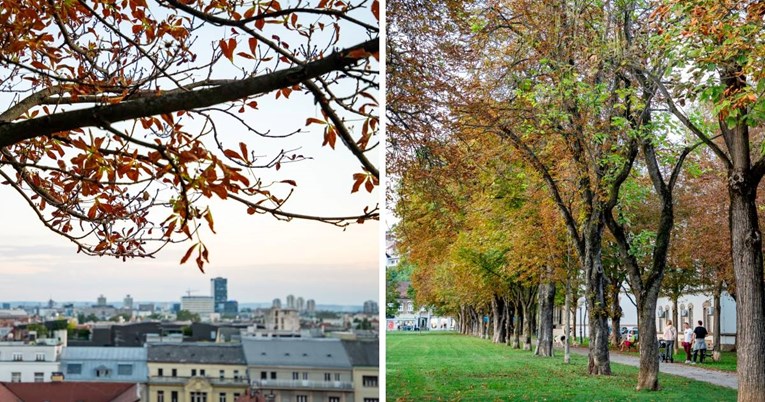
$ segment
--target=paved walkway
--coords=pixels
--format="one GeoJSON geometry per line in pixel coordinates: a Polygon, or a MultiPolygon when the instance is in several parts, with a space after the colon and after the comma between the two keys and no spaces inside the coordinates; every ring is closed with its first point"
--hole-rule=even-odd
{"type": "MultiPolygon", "coordinates": [[[[730,388],[737,389],[738,385],[737,377],[736,373],[705,369],[696,365],[687,365],[683,363],[660,363],[660,372],[681,376],[692,379],[730,388]]],[[[639,367],[639,356],[634,356],[626,355],[610,352],[610,362],[639,367]]],[[[576,348],[572,347],[570,352],[582,355],[588,355],[588,350],[584,348],[576,348]]]]}

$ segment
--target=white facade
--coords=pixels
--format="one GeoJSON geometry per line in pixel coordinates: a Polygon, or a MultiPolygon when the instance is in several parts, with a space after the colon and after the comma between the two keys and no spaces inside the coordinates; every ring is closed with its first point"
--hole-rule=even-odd
{"type": "MultiPolygon", "coordinates": [[[[678,311],[677,315],[679,323],[673,323],[680,333],[682,333],[682,322],[688,322],[691,328],[695,328],[700,319],[709,333],[707,340],[710,344],[718,334],[714,334],[714,299],[712,294],[698,293],[681,296],[678,300],[678,311]]],[[[736,333],[736,302],[725,291],[721,296],[720,305],[721,309],[720,316],[721,347],[728,350],[735,345],[736,333]]],[[[657,335],[662,333],[667,321],[674,317],[672,300],[666,297],[660,297],[657,302],[657,335]]],[[[623,310],[623,315],[621,319],[621,326],[637,326],[637,309],[625,296],[621,295],[621,306],[623,310]]]]}
{"type": "Polygon", "coordinates": [[[292,332],[298,332],[300,329],[300,319],[297,311],[293,309],[289,309],[271,308],[267,314],[265,326],[267,330],[272,330],[292,332]]]}
{"type": "Polygon", "coordinates": [[[209,320],[212,313],[214,313],[214,299],[210,296],[183,296],[181,299],[181,309],[194,313],[199,314],[202,319],[209,320]]]}
{"type": "Polygon", "coordinates": [[[64,344],[52,345],[37,345],[25,344],[22,342],[0,342],[0,381],[5,382],[50,382],[52,374],[60,371],[60,367],[59,362],[61,353],[63,349],[64,344]]]}
{"type": "MultiPolygon", "coordinates": [[[[708,332],[707,342],[712,343],[716,334],[714,334],[714,299],[712,293],[697,293],[682,296],[678,299],[677,310],[678,323],[673,323],[678,333],[678,338],[682,334],[683,322],[688,322],[693,329],[697,326],[700,319],[708,332]]],[[[736,303],[731,296],[723,291],[720,302],[721,309],[720,314],[720,334],[721,346],[722,350],[728,350],[735,346],[736,334],[736,303]]],[[[634,296],[630,294],[621,293],[619,297],[622,310],[622,316],[620,320],[620,327],[638,327],[637,307],[632,303],[634,296]]],[[[674,317],[672,300],[667,297],[660,297],[657,301],[657,308],[656,331],[660,338],[667,321],[674,317]]],[[[589,336],[587,320],[588,310],[581,298],[575,312],[576,316],[576,325],[574,334],[577,338],[581,335],[585,337],[589,336]]]]}

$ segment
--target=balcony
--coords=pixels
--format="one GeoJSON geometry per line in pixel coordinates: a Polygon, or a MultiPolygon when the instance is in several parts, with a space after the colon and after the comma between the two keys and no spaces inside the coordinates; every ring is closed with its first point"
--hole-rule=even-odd
{"type": "Polygon", "coordinates": [[[166,376],[153,376],[149,378],[149,384],[162,384],[166,385],[179,384],[185,384],[193,378],[202,378],[209,382],[210,384],[218,386],[248,386],[248,381],[246,377],[232,378],[224,378],[204,376],[186,377],[176,376],[178,377],[166,376]]]}
{"type": "Polygon", "coordinates": [[[290,390],[344,390],[353,391],[353,385],[351,382],[335,381],[323,381],[301,380],[254,380],[252,383],[252,388],[257,389],[290,390]]]}

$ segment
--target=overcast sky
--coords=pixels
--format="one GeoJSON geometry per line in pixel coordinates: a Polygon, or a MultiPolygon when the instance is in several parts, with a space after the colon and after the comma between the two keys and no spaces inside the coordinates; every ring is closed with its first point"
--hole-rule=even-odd
{"type": "MultiPolygon", "coordinates": [[[[188,245],[167,247],[156,259],[123,261],[106,257],[89,257],[76,253],[76,245],[46,230],[26,204],[8,186],[0,186],[0,201],[4,217],[0,232],[0,301],[45,301],[49,298],[56,300],[94,301],[102,293],[110,301],[121,301],[126,294],[131,294],[136,300],[177,301],[189,288],[194,295],[210,295],[210,278],[220,276],[228,278],[229,298],[245,302],[270,301],[277,297],[284,299],[289,294],[315,300],[320,304],[360,304],[366,300],[378,298],[378,221],[353,226],[344,230],[330,225],[313,222],[279,222],[267,216],[248,216],[240,206],[232,208],[220,201],[213,205],[217,235],[205,235],[211,254],[203,275],[192,262],[179,266],[179,261],[188,245]]],[[[325,194],[326,198],[313,189],[313,197],[317,203],[339,202],[340,197],[325,194]]],[[[372,196],[345,196],[346,200],[352,197],[374,202],[377,195],[377,190],[372,196]]],[[[298,182],[311,180],[311,174],[298,176],[298,182]]],[[[351,180],[338,180],[341,187],[350,187],[351,180]]],[[[313,163],[315,174],[319,163],[313,163]]]]}

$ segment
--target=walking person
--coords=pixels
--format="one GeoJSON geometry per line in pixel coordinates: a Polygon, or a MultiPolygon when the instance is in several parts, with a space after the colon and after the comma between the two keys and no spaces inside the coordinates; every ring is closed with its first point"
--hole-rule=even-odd
{"type": "Polygon", "coordinates": [[[665,353],[669,355],[667,357],[672,364],[674,361],[673,359],[674,355],[674,344],[677,338],[677,334],[676,330],[673,326],[672,320],[668,320],[664,330],[663,336],[666,346],[665,353]]]}
{"type": "Polygon", "coordinates": [[[691,344],[693,335],[693,331],[690,327],[689,322],[684,322],[684,336],[683,340],[682,345],[686,353],[686,359],[685,364],[691,364],[691,344]]]}
{"type": "Polygon", "coordinates": [[[703,364],[707,349],[705,339],[708,333],[701,320],[698,321],[698,326],[694,329],[693,334],[694,343],[693,348],[693,360],[692,364],[696,364],[697,359],[697,355],[701,352],[699,363],[703,364]]]}

